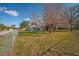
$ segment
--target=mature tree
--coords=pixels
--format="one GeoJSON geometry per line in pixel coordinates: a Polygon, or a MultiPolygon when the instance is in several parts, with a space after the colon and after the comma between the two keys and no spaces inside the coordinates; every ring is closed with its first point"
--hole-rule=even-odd
{"type": "Polygon", "coordinates": [[[14,25],[9,26],[13,29],[17,28],[16,27],[15,23],[14,25]]]}
{"type": "MultiPolygon", "coordinates": [[[[76,22],[76,29],[79,29],[79,17],[78,15],[76,22]]],[[[79,4],[76,6],[75,6],[78,10],[78,14],[79,12],[79,4]]]]}
{"type": "Polygon", "coordinates": [[[28,24],[26,20],[25,20],[21,22],[20,25],[20,29],[25,30],[27,30],[28,26],[28,24]]]}
{"type": "Polygon", "coordinates": [[[57,22],[56,21],[61,17],[59,17],[61,9],[63,8],[63,4],[58,3],[56,4],[45,4],[44,12],[43,15],[45,27],[46,31],[50,31],[50,32],[55,29],[57,22]]]}
{"type": "Polygon", "coordinates": [[[6,29],[6,26],[4,24],[0,24],[0,30],[2,30],[6,29]]]}
{"type": "Polygon", "coordinates": [[[38,16],[37,17],[36,13],[33,13],[32,19],[31,26],[34,31],[38,31],[42,30],[42,26],[43,28],[42,24],[43,26],[43,20],[39,18],[42,18],[38,16]]]}
{"type": "Polygon", "coordinates": [[[78,19],[79,17],[79,8],[75,6],[74,7],[66,8],[63,16],[65,18],[69,21],[70,27],[71,32],[73,29],[73,25],[74,21],[78,19]]]}

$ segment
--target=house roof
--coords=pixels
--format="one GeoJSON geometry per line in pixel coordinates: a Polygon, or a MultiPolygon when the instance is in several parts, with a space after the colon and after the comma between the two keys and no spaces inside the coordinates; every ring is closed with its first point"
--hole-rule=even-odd
{"type": "Polygon", "coordinates": [[[33,20],[31,24],[31,28],[32,27],[40,28],[41,24],[42,23],[38,20],[33,20]]]}

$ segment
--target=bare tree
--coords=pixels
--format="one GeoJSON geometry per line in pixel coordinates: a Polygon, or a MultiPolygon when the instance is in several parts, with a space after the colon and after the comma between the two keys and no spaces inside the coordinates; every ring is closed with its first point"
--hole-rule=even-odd
{"type": "Polygon", "coordinates": [[[39,19],[42,17],[37,16],[36,13],[33,13],[32,18],[31,27],[36,31],[40,31],[42,29],[43,25],[43,20],[39,19]]]}
{"type": "Polygon", "coordinates": [[[78,12],[79,8],[75,6],[74,7],[66,8],[63,16],[65,18],[69,21],[70,27],[71,32],[73,29],[73,24],[75,20],[79,18],[79,10],[78,12]]]}
{"type": "Polygon", "coordinates": [[[59,17],[61,9],[63,8],[63,4],[59,3],[55,4],[57,3],[53,4],[45,4],[44,12],[43,16],[44,18],[44,22],[46,31],[50,31],[50,32],[56,28],[54,27],[58,27],[56,26],[57,22],[56,21],[61,17],[59,17]]]}

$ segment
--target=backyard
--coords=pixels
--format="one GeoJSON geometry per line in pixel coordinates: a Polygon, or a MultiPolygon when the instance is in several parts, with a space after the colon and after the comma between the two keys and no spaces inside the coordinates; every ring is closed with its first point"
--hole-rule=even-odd
{"type": "Polygon", "coordinates": [[[5,4],[0,4],[1,5],[0,10],[1,8],[0,13],[1,11],[0,18],[0,55],[3,56],[73,56],[71,55],[75,56],[79,56],[79,4],[70,3],[72,4],[64,3],[56,3],[54,4],[55,3],[48,4],[50,3],[44,3],[46,4],[43,3],[39,4],[41,3],[35,4],[36,3],[31,4],[33,3],[27,4],[28,3],[20,4],[22,3],[18,4],[17,3],[11,4],[7,4],[7,3],[5,4]],[[2,7],[4,6],[6,5],[6,7],[2,7]]]}
{"type": "Polygon", "coordinates": [[[71,31],[73,32],[68,31],[54,32],[51,33],[47,32],[20,32],[19,31],[18,36],[15,43],[14,54],[17,55],[28,55],[26,56],[31,55],[39,55],[37,56],[44,55],[54,55],[52,56],[57,55],[79,55],[79,46],[78,48],[79,44],[79,40],[77,39],[79,39],[78,34],[79,36],[79,31],[78,30],[76,31],[71,31]]]}

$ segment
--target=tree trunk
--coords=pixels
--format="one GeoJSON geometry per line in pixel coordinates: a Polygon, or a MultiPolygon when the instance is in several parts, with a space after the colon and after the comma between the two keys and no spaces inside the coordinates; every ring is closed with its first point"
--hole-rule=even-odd
{"type": "Polygon", "coordinates": [[[72,22],[71,20],[71,25],[70,30],[73,31],[72,22]]]}
{"type": "Polygon", "coordinates": [[[45,29],[45,31],[48,31],[48,26],[46,26],[45,29]]]}
{"type": "Polygon", "coordinates": [[[71,32],[73,29],[72,28],[72,24],[71,27],[71,32]]]}
{"type": "Polygon", "coordinates": [[[58,31],[58,26],[56,26],[56,31],[58,31]]]}

